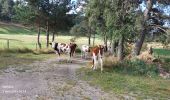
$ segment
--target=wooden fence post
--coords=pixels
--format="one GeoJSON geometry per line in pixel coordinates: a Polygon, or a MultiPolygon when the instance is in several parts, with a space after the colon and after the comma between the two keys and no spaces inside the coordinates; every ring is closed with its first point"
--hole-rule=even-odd
{"type": "Polygon", "coordinates": [[[7,49],[9,49],[9,39],[7,39],[7,49]]]}
{"type": "Polygon", "coordinates": [[[38,50],[37,43],[36,44],[36,52],[38,50]]]}

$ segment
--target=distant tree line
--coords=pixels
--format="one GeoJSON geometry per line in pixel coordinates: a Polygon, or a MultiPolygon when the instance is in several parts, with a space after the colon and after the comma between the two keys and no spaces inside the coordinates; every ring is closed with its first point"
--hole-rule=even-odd
{"type": "Polygon", "coordinates": [[[68,31],[74,24],[73,18],[74,19],[76,15],[74,14],[67,14],[73,7],[71,3],[71,0],[16,0],[15,2],[12,0],[0,0],[0,20],[3,21],[10,22],[14,22],[23,24],[34,25],[37,29],[38,36],[37,41],[39,48],[41,48],[40,38],[41,30],[42,28],[46,33],[47,38],[46,45],[48,48],[49,44],[49,34],[52,33],[52,41],[54,41],[55,34],[59,31],[68,31]]]}

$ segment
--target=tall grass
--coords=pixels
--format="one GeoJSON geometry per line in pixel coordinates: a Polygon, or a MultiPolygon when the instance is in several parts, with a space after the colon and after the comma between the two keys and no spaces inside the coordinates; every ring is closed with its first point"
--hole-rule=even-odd
{"type": "Polygon", "coordinates": [[[112,63],[114,64],[110,63],[109,68],[108,66],[104,66],[106,71],[115,71],[115,72],[127,75],[134,75],[150,77],[154,77],[158,75],[158,68],[156,64],[148,64],[141,60],[136,59],[134,60],[126,60],[122,62],[112,63]]]}

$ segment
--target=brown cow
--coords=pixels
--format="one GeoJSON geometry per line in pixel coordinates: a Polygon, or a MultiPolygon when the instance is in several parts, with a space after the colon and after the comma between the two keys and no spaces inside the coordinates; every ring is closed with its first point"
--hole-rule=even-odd
{"type": "Polygon", "coordinates": [[[97,65],[99,61],[100,62],[101,72],[103,71],[103,56],[104,50],[104,46],[100,45],[96,46],[91,48],[92,58],[93,65],[92,66],[93,70],[97,69],[97,65]]]}

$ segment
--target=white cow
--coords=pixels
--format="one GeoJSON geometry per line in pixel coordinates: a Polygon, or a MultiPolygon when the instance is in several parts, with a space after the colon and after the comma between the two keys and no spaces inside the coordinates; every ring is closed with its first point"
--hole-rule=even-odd
{"type": "Polygon", "coordinates": [[[81,58],[85,58],[86,59],[88,54],[90,51],[90,47],[87,45],[82,45],[81,50],[81,58]]]}
{"type": "Polygon", "coordinates": [[[64,43],[57,43],[54,42],[50,43],[50,44],[54,50],[57,55],[58,53],[59,57],[61,53],[66,53],[70,55],[70,60],[71,62],[71,57],[73,57],[73,55],[75,52],[75,50],[77,46],[75,43],[66,44],[64,43]]]}

